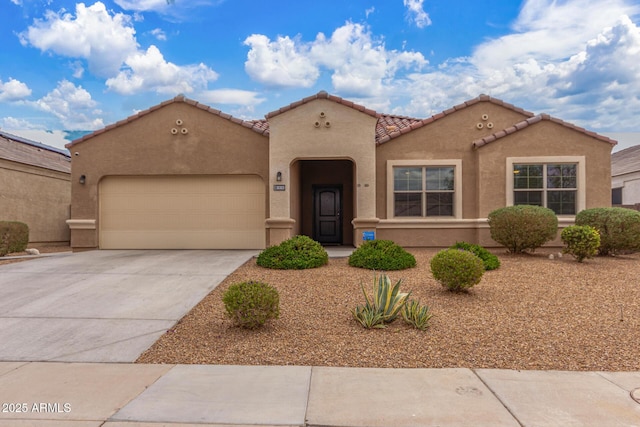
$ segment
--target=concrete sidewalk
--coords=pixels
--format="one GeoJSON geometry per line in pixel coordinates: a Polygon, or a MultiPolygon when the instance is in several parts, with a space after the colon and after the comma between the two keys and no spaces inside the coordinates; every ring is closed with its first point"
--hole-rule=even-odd
{"type": "Polygon", "coordinates": [[[640,404],[632,399],[631,392],[640,385],[640,372],[625,373],[446,369],[367,369],[289,366],[150,365],[35,362],[1,362],[0,367],[0,426],[92,427],[227,426],[445,426],[640,426],[640,404]]]}

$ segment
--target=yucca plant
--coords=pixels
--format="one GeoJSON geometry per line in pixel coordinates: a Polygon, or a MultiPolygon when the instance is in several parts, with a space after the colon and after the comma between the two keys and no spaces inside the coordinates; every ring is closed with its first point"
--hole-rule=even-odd
{"type": "Polygon", "coordinates": [[[393,287],[390,279],[386,274],[382,274],[379,278],[374,274],[373,293],[371,297],[367,294],[363,284],[361,286],[366,302],[364,306],[358,306],[352,311],[354,318],[360,322],[366,328],[384,328],[389,323],[396,319],[405,304],[410,293],[400,293],[401,278],[393,287]]]}
{"type": "Polygon", "coordinates": [[[431,319],[432,315],[428,306],[421,306],[418,300],[411,300],[404,305],[402,312],[402,316],[405,321],[409,324],[422,331],[426,330],[429,325],[429,320],[431,319]]]}
{"type": "Polygon", "coordinates": [[[353,316],[363,327],[368,329],[373,328],[385,328],[386,326],[384,323],[382,314],[380,312],[376,312],[371,306],[366,305],[356,307],[353,311],[353,316]]]}

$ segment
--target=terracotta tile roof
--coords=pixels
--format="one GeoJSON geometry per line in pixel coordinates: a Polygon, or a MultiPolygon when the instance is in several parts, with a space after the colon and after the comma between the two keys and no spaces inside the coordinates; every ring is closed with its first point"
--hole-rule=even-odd
{"type": "Polygon", "coordinates": [[[405,126],[393,131],[385,132],[387,133],[376,134],[376,143],[381,144],[410,131],[432,123],[451,114],[480,102],[489,102],[517,112],[530,117],[535,115],[532,113],[498,99],[483,94],[475,98],[462,103],[426,119],[408,119],[411,123],[405,123],[405,126]]]}
{"type": "Polygon", "coordinates": [[[473,148],[478,148],[495,141],[503,137],[516,132],[527,127],[543,121],[551,121],[566,127],[585,134],[594,138],[610,144],[613,146],[618,142],[607,137],[566,122],[562,120],[552,117],[547,114],[540,114],[520,122],[506,129],[497,132],[472,142],[473,148]]]}
{"type": "Polygon", "coordinates": [[[611,168],[612,176],[617,176],[629,173],[638,172],[640,171],[640,145],[636,145],[616,152],[611,155],[611,168]]]}
{"type": "Polygon", "coordinates": [[[378,120],[376,127],[376,144],[379,144],[410,131],[419,123],[421,123],[420,119],[402,116],[380,114],[378,120]]]}
{"type": "Polygon", "coordinates": [[[419,119],[410,117],[388,114],[381,114],[365,107],[337,96],[331,95],[325,91],[321,91],[316,94],[292,103],[279,109],[266,114],[265,119],[253,120],[243,120],[180,95],[120,121],[75,140],[66,146],[67,148],[112,129],[137,119],[169,104],[177,102],[183,102],[189,104],[252,130],[268,137],[270,132],[268,119],[318,99],[326,99],[349,107],[378,119],[376,127],[375,144],[383,144],[397,137],[436,121],[458,111],[481,102],[489,102],[517,112],[527,117],[526,120],[506,129],[473,142],[475,148],[479,147],[536,122],[540,120],[551,120],[599,139],[615,144],[613,140],[546,115],[536,116],[532,113],[496,98],[484,94],[425,119],[419,119]]]}
{"type": "Polygon", "coordinates": [[[181,102],[194,106],[198,108],[255,131],[261,134],[268,135],[268,128],[266,128],[258,121],[248,121],[237,118],[221,111],[187,98],[183,95],[178,95],[172,99],[165,101],[150,108],[139,112],[122,120],[107,126],[103,128],[73,141],[65,146],[69,148],[76,144],[87,140],[114,128],[119,127],[125,124],[136,120],[154,111],[171,104],[181,102]]]}
{"type": "Polygon", "coordinates": [[[0,158],[15,162],[66,173],[70,173],[71,168],[69,155],[66,151],[37,142],[26,139],[0,131],[0,158]]]}

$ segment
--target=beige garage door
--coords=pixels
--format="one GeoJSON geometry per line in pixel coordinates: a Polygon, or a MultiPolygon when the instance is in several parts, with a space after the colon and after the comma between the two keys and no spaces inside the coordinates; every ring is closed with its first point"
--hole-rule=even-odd
{"type": "Polygon", "coordinates": [[[261,177],[249,175],[216,175],[212,176],[157,176],[107,177],[101,181],[99,189],[100,205],[99,237],[101,249],[259,249],[265,247],[265,188],[261,177]]]}

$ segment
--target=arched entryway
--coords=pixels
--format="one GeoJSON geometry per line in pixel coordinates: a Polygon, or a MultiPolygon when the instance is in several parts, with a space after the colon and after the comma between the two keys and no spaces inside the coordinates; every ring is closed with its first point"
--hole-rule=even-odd
{"type": "Polygon", "coordinates": [[[316,159],[300,159],[293,162],[290,167],[291,181],[291,214],[295,222],[293,233],[306,235],[323,244],[330,245],[353,245],[353,226],[351,222],[354,217],[355,208],[354,195],[354,178],[355,172],[354,163],[347,159],[328,160],[316,159]]]}

